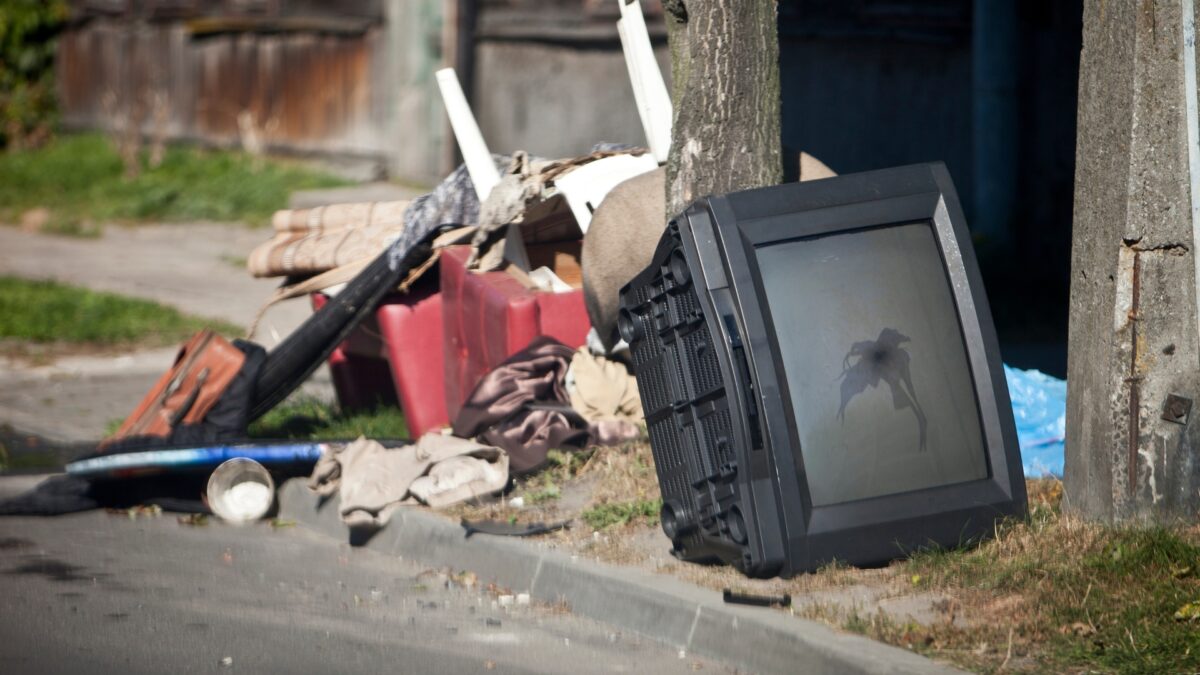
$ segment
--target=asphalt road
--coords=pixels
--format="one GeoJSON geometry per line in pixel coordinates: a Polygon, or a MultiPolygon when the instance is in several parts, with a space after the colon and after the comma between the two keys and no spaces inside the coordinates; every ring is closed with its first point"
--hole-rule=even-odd
{"type": "Polygon", "coordinates": [[[299,527],[272,528],[268,523],[239,528],[213,523],[200,527],[181,524],[173,514],[132,519],[126,515],[94,512],[61,518],[0,518],[0,673],[290,673],[653,672],[726,672],[725,668],[569,613],[562,607],[500,605],[484,574],[470,588],[454,582],[454,571],[425,570],[401,558],[346,547],[299,527]]]}

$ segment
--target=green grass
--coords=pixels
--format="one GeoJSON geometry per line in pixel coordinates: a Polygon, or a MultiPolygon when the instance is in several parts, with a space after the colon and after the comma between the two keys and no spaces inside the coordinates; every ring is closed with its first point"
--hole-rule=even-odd
{"type": "Polygon", "coordinates": [[[404,416],[398,408],[387,406],[380,406],[373,411],[344,413],[334,406],[311,397],[301,397],[284,402],[251,425],[249,432],[251,436],[261,438],[294,438],[316,440],[354,439],[361,435],[375,439],[400,439],[408,437],[408,429],[404,416]]]}
{"type": "Polygon", "coordinates": [[[52,452],[25,452],[14,454],[0,453],[0,471],[24,470],[29,469],[53,469],[60,468],[63,464],[63,460],[52,452]]]}
{"type": "Polygon", "coordinates": [[[643,522],[650,525],[657,525],[662,505],[661,499],[639,499],[630,501],[603,503],[587,509],[581,514],[582,519],[594,529],[599,530],[632,522],[643,522]]]}
{"type": "Polygon", "coordinates": [[[155,168],[144,167],[137,179],[124,179],[122,162],[107,139],[97,133],[60,137],[41,149],[0,154],[0,222],[16,223],[22,212],[37,207],[47,207],[52,211],[46,230],[71,234],[95,234],[95,223],[115,222],[214,220],[260,224],[266,222],[274,211],[285,207],[291,190],[341,186],[347,182],[291,163],[251,157],[244,153],[169,146],[162,164],[155,168]]]}
{"type": "Polygon", "coordinates": [[[532,505],[542,504],[559,499],[562,495],[562,491],[554,478],[556,472],[548,469],[533,475],[522,483],[522,495],[526,503],[532,505]]]}
{"type": "Polygon", "coordinates": [[[210,327],[226,335],[234,335],[242,331],[237,326],[224,322],[193,317],[154,302],[86,289],[50,281],[32,281],[0,276],[0,338],[45,343],[50,342],[109,346],[136,343],[170,344],[184,339],[201,328],[210,327]]]}

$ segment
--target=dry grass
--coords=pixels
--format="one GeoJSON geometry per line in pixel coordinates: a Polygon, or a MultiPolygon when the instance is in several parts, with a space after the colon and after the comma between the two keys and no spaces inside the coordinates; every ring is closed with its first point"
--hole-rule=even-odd
{"type": "Polygon", "coordinates": [[[482,518],[522,522],[565,520],[596,522],[599,530],[629,524],[656,522],[657,506],[653,508],[653,517],[638,515],[659,501],[659,490],[649,447],[645,442],[613,447],[600,447],[579,451],[550,451],[546,468],[536,474],[516,479],[514,490],[502,500],[460,506],[450,512],[454,515],[474,519],[482,518]],[[629,518],[596,519],[593,514],[624,511],[638,511],[629,518]],[[525,504],[519,507],[513,506],[514,501],[525,504]]]}
{"type": "Polygon", "coordinates": [[[659,493],[649,446],[645,443],[555,456],[546,472],[520,481],[512,495],[524,498],[525,508],[512,508],[507,501],[462,509],[464,515],[525,521],[575,519],[575,528],[543,538],[545,542],[597,560],[658,571],[716,591],[727,587],[758,594],[791,594],[795,604],[789,612],[903,647],[979,672],[1124,672],[1167,673],[1200,671],[1200,620],[1177,620],[1174,614],[1188,603],[1200,601],[1200,527],[1128,528],[1089,523],[1061,512],[1062,484],[1052,480],[1029,481],[1030,512],[1027,518],[1000,523],[991,539],[969,548],[921,551],[880,569],[859,569],[837,564],[791,579],[750,580],[730,567],[681,563],[668,556],[669,543],[642,505],[657,504],[659,493]],[[589,518],[584,515],[632,510],[633,518],[589,518]]]}

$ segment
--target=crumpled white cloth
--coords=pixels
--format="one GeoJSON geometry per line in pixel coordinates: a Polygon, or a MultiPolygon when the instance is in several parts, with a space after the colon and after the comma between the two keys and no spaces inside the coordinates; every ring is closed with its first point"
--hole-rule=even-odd
{"type": "Polygon", "coordinates": [[[396,508],[402,505],[424,503],[436,508],[501,491],[507,483],[509,458],[503,449],[432,431],[421,437],[416,444],[391,449],[363,437],[343,447],[335,446],[318,461],[308,482],[309,488],[323,496],[339,493],[341,518],[350,526],[384,526],[396,508]]]}

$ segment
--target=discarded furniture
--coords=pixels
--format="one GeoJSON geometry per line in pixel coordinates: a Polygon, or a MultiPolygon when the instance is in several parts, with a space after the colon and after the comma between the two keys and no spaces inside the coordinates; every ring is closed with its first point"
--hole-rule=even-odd
{"type": "Polygon", "coordinates": [[[558,293],[536,290],[526,276],[512,265],[503,270],[479,273],[469,271],[466,265],[471,249],[467,246],[453,246],[443,250],[440,261],[445,377],[445,408],[451,419],[457,416],[462,404],[485,374],[540,335],[551,336],[573,348],[583,345],[590,327],[579,284],[579,272],[570,273],[571,257],[561,251],[550,260],[539,261],[537,251],[530,251],[535,261],[557,267],[556,274],[574,287],[571,291],[558,293]]]}
{"type": "MultiPolygon", "coordinates": [[[[410,435],[415,438],[431,430],[448,424],[444,383],[442,318],[443,302],[434,279],[427,279],[419,283],[406,294],[390,294],[380,301],[374,313],[334,350],[329,359],[334,386],[342,409],[367,409],[380,404],[398,403],[404,413],[410,435]]],[[[328,300],[327,296],[317,293],[312,296],[314,309],[320,309],[328,300]]]]}

